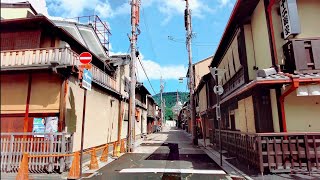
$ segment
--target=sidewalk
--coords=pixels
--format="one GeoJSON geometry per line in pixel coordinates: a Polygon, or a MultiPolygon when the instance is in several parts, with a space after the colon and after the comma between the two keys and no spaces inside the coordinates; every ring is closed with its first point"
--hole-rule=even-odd
{"type": "MultiPolygon", "coordinates": [[[[225,160],[228,159],[224,156],[222,156],[222,166],[220,166],[223,170],[229,174],[232,179],[242,179],[253,180],[252,178],[225,160]]],[[[204,144],[204,140],[202,139],[198,139],[198,141],[200,148],[206,152],[209,157],[213,159],[216,163],[220,165],[220,153],[213,149],[210,145],[211,144],[209,139],[206,139],[206,147],[204,144]]],[[[192,139],[192,135],[184,131],[187,136],[191,139],[192,139]]]]}

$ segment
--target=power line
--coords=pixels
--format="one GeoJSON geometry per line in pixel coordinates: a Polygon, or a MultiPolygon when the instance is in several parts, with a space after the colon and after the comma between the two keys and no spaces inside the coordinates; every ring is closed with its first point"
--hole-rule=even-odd
{"type": "MultiPolygon", "coordinates": [[[[146,15],[144,11],[144,9],[141,5],[142,13],[143,21],[146,28],[147,34],[148,39],[150,40],[151,48],[152,51],[154,55],[156,60],[158,59],[158,57],[154,47],[153,41],[150,34],[149,28],[147,23],[147,19],[146,15]]],[[[162,75],[162,73],[160,70],[160,75],[162,75]]]]}
{"type": "Polygon", "coordinates": [[[154,93],[155,95],[156,93],[152,85],[148,76],[142,63],[140,58],[138,56],[138,59],[143,70],[145,75],[146,76],[149,83],[154,93]]]}

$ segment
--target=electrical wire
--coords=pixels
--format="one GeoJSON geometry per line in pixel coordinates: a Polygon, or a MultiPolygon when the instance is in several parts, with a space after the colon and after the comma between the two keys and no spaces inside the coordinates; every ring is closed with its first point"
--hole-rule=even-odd
{"type": "MultiPolygon", "coordinates": [[[[144,9],[141,5],[142,12],[141,17],[142,15],[144,26],[145,24],[148,39],[150,40],[151,49],[154,55],[156,60],[158,59],[158,57],[154,47],[153,41],[151,37],[149,28],[147,23],[147,19],[146,15],[144,11],[144,9]]],[[[162,73],[160,70],[160,75],[162,75],[162,73]]]]}
{"type": "Polygon", "coordinates": [[[142,68],[147,79],[154,93],[155,95],[156,93],[153,87],[147,74],[144,67],[140,58],[138,56],[138,59],[142,68]]]}

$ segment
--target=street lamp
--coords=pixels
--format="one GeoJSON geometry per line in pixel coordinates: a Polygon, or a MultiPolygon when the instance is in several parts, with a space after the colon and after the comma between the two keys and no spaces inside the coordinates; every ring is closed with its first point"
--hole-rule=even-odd
{"type": "Polygon", "coordinates": [[[223,87],[220,85],[218,84],[221,82],[221,78],[222,78],[225,72],[225,69],[218,69],[215,67],[210,67],[210,72],[213,77],[215,81],[214,92],[216,95],[216,102],[217,100],[216,107],[216,118],[218,122],[219,126],[219,144],[220,162],[220,166],[222,166],[222,151],[221,134],[221,117],[220,100],[220,96],[223,92],[223,87]]]}

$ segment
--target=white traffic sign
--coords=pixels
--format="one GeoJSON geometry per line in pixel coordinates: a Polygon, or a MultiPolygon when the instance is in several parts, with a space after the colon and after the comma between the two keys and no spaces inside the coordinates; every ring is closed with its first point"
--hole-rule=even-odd
{"type": "Polygon", "coordinates": [[[223,94],[224,90],[222,86],[220,85],[216,86],[214,86],[214,93],[219,95],[223,94]]]}

